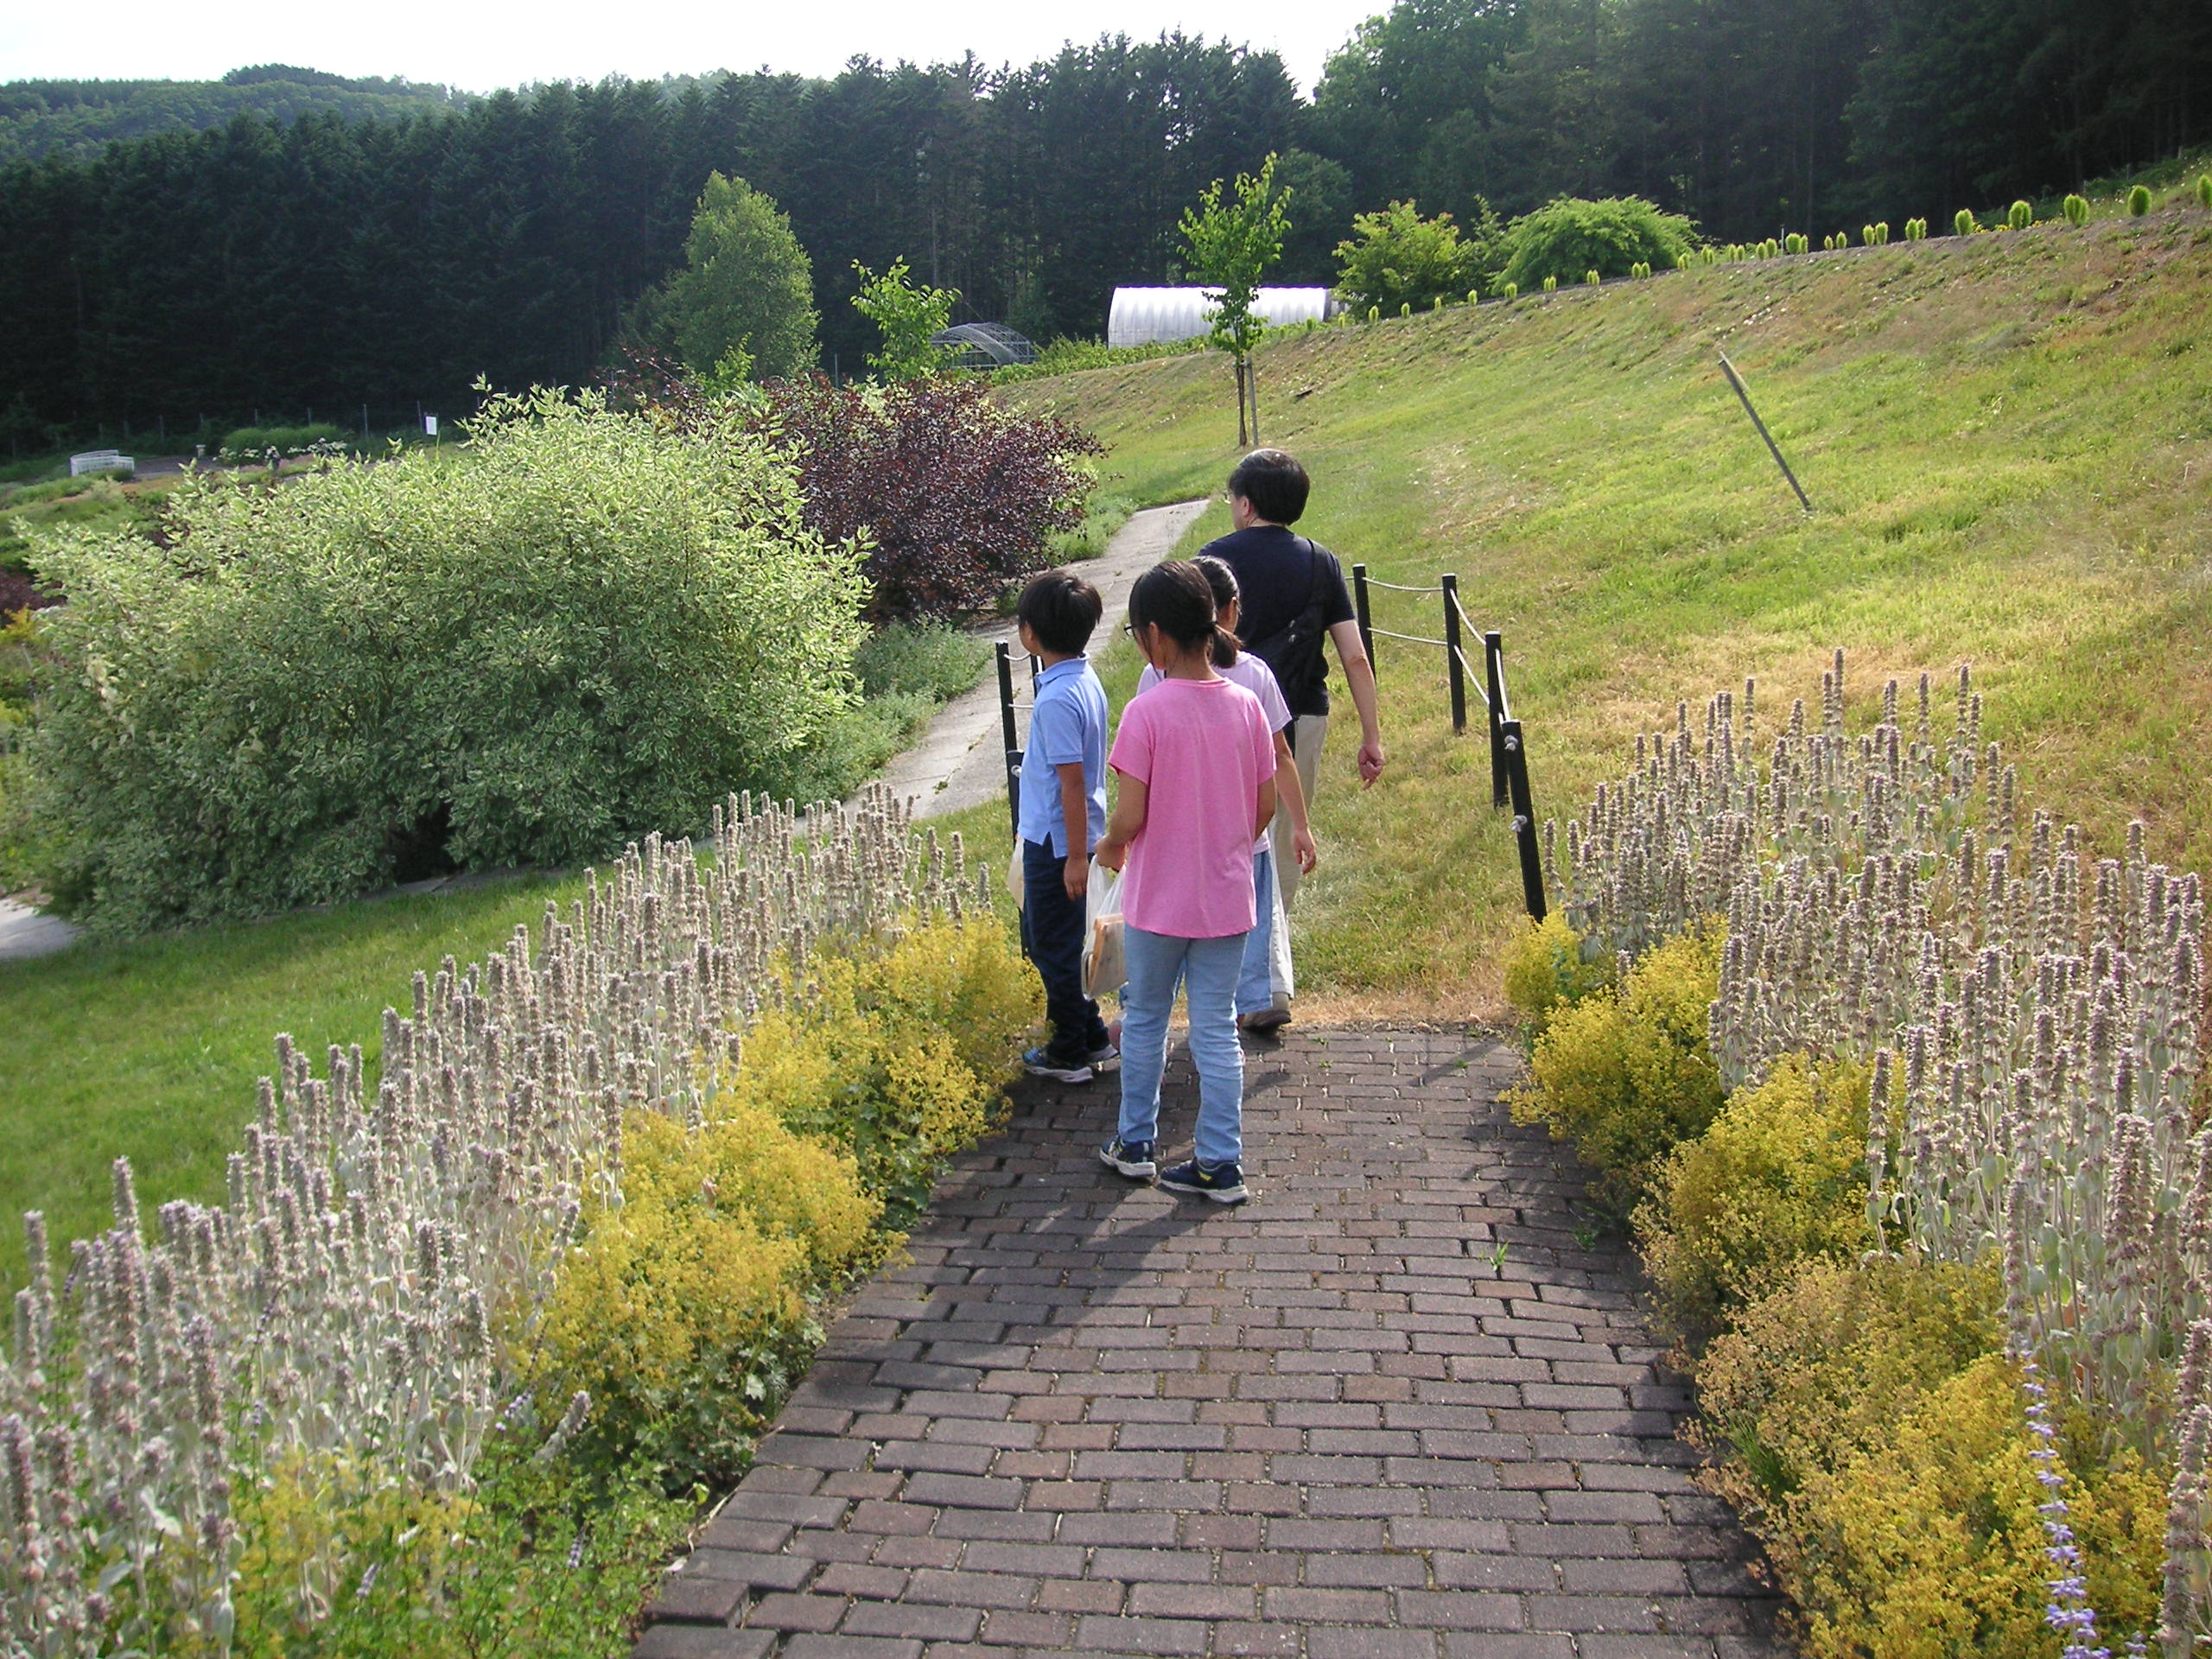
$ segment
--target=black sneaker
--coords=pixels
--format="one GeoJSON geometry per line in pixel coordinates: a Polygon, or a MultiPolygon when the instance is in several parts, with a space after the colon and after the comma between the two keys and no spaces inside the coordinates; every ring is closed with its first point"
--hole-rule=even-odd
{"type": "Polygon", "coordinates": [[[1202,1195],[1218,1204],[1235,1205],[1245,1202],[1249,1196],[1238,1166],[1235,1161],[1206,1166],[1193,1159],[1160,1172],[1157,1181],[1162,1188],[1177,1192],[1202,1195]]]}
{"type": "Polygon", "coordinates": [[[1118,1069],[1121,1064],[1121,1057],[1117,1047],[1109,1042],[1103,1046],[1091,1050],[1087,1057],[1087,1061],[1094,1075],[1102,1075],[1118,1069]]]}
{"type": "Polygon", "coordinates": [[[1123,1176],[1133,1179],[1149,1180],[1158,1173],[1154,1155],[1154,1144],[1149,1142],[1125,1143],[1117,1137],[1101,1148],[1098,1155],[1103,1162],[1123,1176]]]}
{"type": "Polygon", "coordinates": [[[1043,1046],[1028,1049],[1022,1056],[1023,1067],[1032,1075],[1067,1084],[1080,1084],[1092,1081],[1095,1075],[1093,1068],[1086,1058],[1069,1058],[1055,1055],[1043,1046]]]}

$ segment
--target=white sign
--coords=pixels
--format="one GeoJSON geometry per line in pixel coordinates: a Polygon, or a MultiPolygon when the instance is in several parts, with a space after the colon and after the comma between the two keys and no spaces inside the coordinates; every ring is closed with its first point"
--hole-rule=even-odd
{"type": "Polygon", "coordinates": [[[424,435],[435,437],[438,435],[438,416],[434,414],[424,414],[423,418],[424,435]]]}

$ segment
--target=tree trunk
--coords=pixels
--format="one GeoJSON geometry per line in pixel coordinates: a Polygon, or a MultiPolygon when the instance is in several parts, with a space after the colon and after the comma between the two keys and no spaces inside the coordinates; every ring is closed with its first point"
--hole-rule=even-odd
{"type": "Polygon", "coordinates": [[[1241,355],[1234,359],[1239,419],[1239,434],[1238,443],[1240,450],[1249,447],[1246,422],[1247,408],[1246,396],[1247,366],[1245,360],[1241,355]]]}
{"type": "Polygon", "coordinates": [[[1257,398],[1256,362],[1247,362],[1245,382],[1249,402],[1250,414],[1250,446],[1256,448],[1262,442],[1257,398]]]}

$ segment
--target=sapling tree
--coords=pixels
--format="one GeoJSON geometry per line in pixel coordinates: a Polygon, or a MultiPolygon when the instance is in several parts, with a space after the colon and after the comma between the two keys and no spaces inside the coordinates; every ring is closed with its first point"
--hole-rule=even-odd
{"type": "Polygon", "coordinates": [[[853,263],[861,285],[851,302],[876,325],[883,344],[868,356],[868,367],[884,380],[902,383],[944,372],[958,355],[957,349],[936,343],[935,337],[948,327],[957,292],[912,281],[907,263],[901,256],[879,276],[857,260],[853,263]]]}
{"type": "Polygon", "coordinates": [[[1197,207],[1185,211],[1179,226],[1193,271],[1205,288],[1216,291],[1209,317],[1209,340],[1233,356],[1237,384],[1240,448],[1258,442],[1255,385],[1252,383],[1250,354],[1266,325],[1255,308],[1258,288],[1267,271],[1280,261],[1290,224],[1286,209],[1289,193],[1273,183],[1277,157],[1270,153],[1257,175],[1238,175],[1232,199],[1225,201],[1224,181],[1217,179],[1202,192],[1197,207]],[[1249,437],[1246,419],[1249,397],[1251,420],[1249,437]]]}

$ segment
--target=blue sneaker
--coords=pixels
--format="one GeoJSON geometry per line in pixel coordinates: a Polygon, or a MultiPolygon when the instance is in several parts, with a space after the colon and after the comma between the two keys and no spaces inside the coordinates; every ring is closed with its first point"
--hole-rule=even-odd
{"type": "Polygon", "coordinates": [[[1160,1172],[1158,1183],[1164,1190],[1204,1196],[1220,1205],[1242,1205],[1249,1196],[1236,1162],[1205,1165],[1194,1159],[1160,1172]]]}
{"type": "Polygon", "coordinates": [[[1099,1155],[1102,1161],[1122,1175],[1133,1179],[1149,1180],[1157,1173],[1157,1166],[1154,1156],[1154,1144],[1149,1142],[1126,1143],[1116,1137],[1100,1149],[1099,1155]]]}
{"type": "Polygon", "coordinates": [[[1088,1058],[1069,1058],[1054,1054],[1046,1047],[1037,1046],[1028,1050],[1021,1056],[1024,1067],[1032,1075],[1066,1084],[1082,1084],[1092,1081],[1096,1073],[1088,1058]]]}

